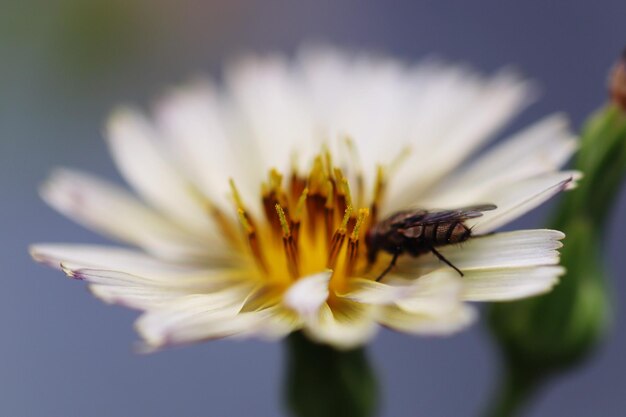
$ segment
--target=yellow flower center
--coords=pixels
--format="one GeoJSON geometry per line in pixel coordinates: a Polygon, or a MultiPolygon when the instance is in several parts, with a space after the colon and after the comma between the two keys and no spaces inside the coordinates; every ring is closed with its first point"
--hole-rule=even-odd
{"type": "MultiPolygon", "coordinates": [[[[267,181],[261,185],[261,198],[264,219],[254,219],[242,200],[234,182],[231,179],[231,187],[242,231],[250,253],[256,263],[258,272],[266,282],[268,288],[272,287],[279,293],[301,277],[327,270],[332,270],[329,302],[332,302],[333,293],[345,291],[350,278],[368,269],[365,244],[365,233],[376,221],[379,204],[384,191],[383,168],[379,167],[371,201],[368,207],[363,207],[365,198],[362,174],[356,176],[356,193],[352,192],[349,182],[342,169],[334,165],[329,152],[325,151],[315,158],[308,175],[303,175],[294,168],[286,181],[284,176],[275,169],[269,171],[267,181]]],[[[225,235],[234,240],[236,235],[232,227],[223,227],[225,235]]],[[[219,223],[226,226],[223,217],[219,223]]]]}

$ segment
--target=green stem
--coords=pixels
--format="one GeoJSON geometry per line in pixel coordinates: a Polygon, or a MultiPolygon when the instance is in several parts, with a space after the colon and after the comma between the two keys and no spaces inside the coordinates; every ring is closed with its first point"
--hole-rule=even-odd
{"type": "Polygon", "coordinates": [[[285,390],[288,405],[292,415],[299,417],[370,417],[376,414],[378,395],[376,379],[363,348],[341,351],[326,345],[314,343],[301,333],[297,332],[290,335],[287,339],[288,358],[285,390]]]}
{"type": "Polygon", "coordinates": [[[486,417],[515,417],[520,416],[524,406],[527,405],[527,401],[535,392],[542,381],[541,378],[532,376],[518,371],[511,371],[503,372],[502,380],[495,397],[492,401],[490,408],[486,413],[486,417]]]}

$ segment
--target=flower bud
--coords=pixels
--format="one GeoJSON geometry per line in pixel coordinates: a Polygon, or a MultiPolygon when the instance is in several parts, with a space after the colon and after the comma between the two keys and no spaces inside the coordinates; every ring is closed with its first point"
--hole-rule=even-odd
{"type": "Polygon", "coordinates": [[[548,227],[561,230],[566,234],[561,262],[567,271],[553,291],[543,296],[513,303],[493,305],[490,311],[490,323],[492,332],[503,353],[508,373],[506,377],[507,384],[491,413],[495,416],[509,416],[523,404],[519,396],[526,397],[549,376],[566,370],[579,364],[597,347],[606,331],[610,313],[602,251],[608,215],[626,173],[626,65],[626,52],[612,70],[610,81],[610,103],[590,117],[584,128],[575,165],[585,176],[576,190],[564,196],[548,227]]]}
{"type": "Polygon", "coordinates": [[[614,103],[626,111],[626,49],[625,49],[620,60],[615,65],[610,75],[609,84],[609,89],[612,102],[614,103]]]}

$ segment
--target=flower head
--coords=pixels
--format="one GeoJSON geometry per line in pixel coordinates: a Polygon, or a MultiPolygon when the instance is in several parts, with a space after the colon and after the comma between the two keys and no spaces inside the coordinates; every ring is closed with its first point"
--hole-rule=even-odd
{"type": "Polygon", "coordinates": [[[621,58],[614,66],[609,79],[609,91],[612,101],[623,110],[626,110],[626,48],[622,54],[621,58]]]}
{"type": "Polygon", "coordinates": [[[490,233],[574,184],[577,173],[558,171],[577,146],[561,115],[545,118],[494,149],[466,162],[492,135],[529,102],[530,84],[508,71],[487,78],[457,67],[431,62],[410,67],[389,59],[324,50],[307,50],[291,62],[279,56],[244,59],[227,70],[223,87],[204,80],[175,90],[158,102],[151,118],[129,108],[117,110],[108,123],[107,138],[115,163],[136,194],[86,174],[63,169],[54,173],[42,189],[43,198],[56,209],[84,225],[135,248],[41,243],[30,248],[34,258],[88,283],[95,297],[144,311],[136,325],[148,349],[232,336],[280,337],[301,329],[312,339],[344,349],[365,343],[381,325],[412,334],[448,334],[469,325],[476,315],[467,301],[496,301],[517,299],[549,291],[563,271],[558,265],[562,233],[548,229],[490,233]],[[430,254],[404,255],[381,281],[376,280],[389,263],[392,255],[381,252],[374,264],[368,262],[365,236],[375,223],[404,208],[449,209],[476,204],[494,204],[497,208],[463,222],[473,236],[461,245],[441,245],[436,250],[462,272],[463,276],[430,254]]]}

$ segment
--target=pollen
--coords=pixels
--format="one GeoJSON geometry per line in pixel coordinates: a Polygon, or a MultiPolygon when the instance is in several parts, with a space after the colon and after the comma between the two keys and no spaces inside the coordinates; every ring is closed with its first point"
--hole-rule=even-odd
{"type": "Polygon", "coordinates": [[[367,266],[365,236],[383,196],[385,178],[383,167],[379,168],[373,187],[372,199],[367,207],[354,205],[365,201],[362,171],[355,167],[356,152],[351,143],[348,168],[335,165],[335,159],[327,147],[323,147],[320,153],[312,159],[308,171],[301,172],[296,164],[292,163],[292,172],[284,173],[272,168],[260,188],[261,217],[254,217],[244,201],[234,181],[230,181],[232,197],[239,222],[241,239],[247,243],[245,250],[256,266],[258,277],[276,288],[287,288],[300,278],[326,270],[334,271],[330,282],[331,289],[338,290],[345,289],[351,278],[363,275],[367,266]],[[350,184],[357,184],[354,193],[350,184]]]}

